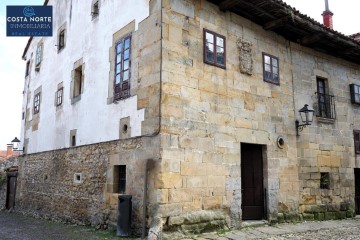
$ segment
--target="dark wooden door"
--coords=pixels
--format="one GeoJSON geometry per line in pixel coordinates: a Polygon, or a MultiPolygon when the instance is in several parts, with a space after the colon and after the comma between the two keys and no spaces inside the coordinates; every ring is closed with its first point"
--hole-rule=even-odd
{"type": "Polygon", "coordinates": [[[263,170],[262,149],[262,145],[246,144],[241,144],[241,170],[242,192],[242,216],[243,220],[258,220],[264,218],[264,199],[263,176],[263,170]]]}
{"type": "Polygon", "coordinates": [[[360,168],[356,168],[355,170],[354,168],[355,178],[355,206],[356,214],[360,214],[360,168]]]}
{"type": "Polygon", "coordinates": [[[16,186],[17,178],[16,174],[11,174],[10,172],[7,177],[7,187],[6,204],[6,209],[9,209],[14,208],[15,204],[16,186]]]}

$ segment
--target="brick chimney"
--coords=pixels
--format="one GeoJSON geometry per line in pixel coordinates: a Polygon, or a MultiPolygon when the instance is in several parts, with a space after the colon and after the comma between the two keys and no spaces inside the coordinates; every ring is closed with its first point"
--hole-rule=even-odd
{"type": "Polygon", "coordinates": [[[6,158],[11,157],[13,154],[13,145],[11,144],[7,144],[7,151],[6,158]]]}
{"type": "Polygon", "coordinates": [[[323,18],[323,24],[327,27],[331,29],[333,29],[333,25],[332,16],[334,15],[329,9],[329,7],[328,0],[325,0],[325,10],[322,14],[323,18]]]}

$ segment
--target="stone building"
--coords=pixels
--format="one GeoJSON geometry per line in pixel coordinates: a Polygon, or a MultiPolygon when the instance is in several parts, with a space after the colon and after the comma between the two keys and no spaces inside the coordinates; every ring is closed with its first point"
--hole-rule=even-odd
{"type": "Polygon", "coordinates": [[[26,62],[22,139],[25,154],[20,160],[16,207],[22,211],[28,211],[52,218],[95,225],[116,224],[119,193],[133,195],[133,227],[139,229],[160,218],[165,230],[199,231],[220,226],[239,227],[243,220],[264,219],[273,222],[352,217],[355,213],[355,200],[360,188],[360,107],[360,43],[317,22],[278,0],[231,0],[214,1],[178,0],[94,1],[90,2],[49,0],[44,3],[54,7],[54,37],[30,38],[23,55],[26,62]],[[301,128],[298,137],[295,121],[300,120],[299,111],[306,103],[316,111],[312,124],[301,128]]]}

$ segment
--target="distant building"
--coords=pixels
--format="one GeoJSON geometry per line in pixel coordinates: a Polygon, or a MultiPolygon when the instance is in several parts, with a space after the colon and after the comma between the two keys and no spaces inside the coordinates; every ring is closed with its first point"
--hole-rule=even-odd
{"type": "MultiPolygon", "coordinates": [[[[208,227],[228,226],[238,228],[243,221],[262,219],[272,222],[331,219],[351,217],[360,210],[360,43],[300,13],[280,0],[262,1],[257,0],[209,1],[205,0],[57,1],[52,0],[44,2],[54,7],[54,37],[30,38],[23,55],[26,67],[21,141],[26,153],[20,160],[16,208],[65,221],[103,226],[116,224],[119,196],[125,194],[132,195],[134,229],[141,229],[142,223],[147,226],[155,219],[160,219],[165,230],[201,231],[208,227]],[[306,104],[315,111],[311,124],[296,128],[295,121],[300,119],[299,112],[306,104]]],[[[326,21],[332,22],[327,4],[326,21]]]]}
{"type": "Polygon", "coordinates": [[[360,41],[360,32],[355,34],[354,34],[350,36],[352,38],[356,40],[356,41],[360,41]]]}
{"type": "Polygon", "coordinates": [[[13,146],[12,144],[8,144],[7,146],[7,150],[0,150],[0,161],[4,161],[12,157],[14,157],[19,156],[19,152],[15,151],[13,151],[13,146]]]}

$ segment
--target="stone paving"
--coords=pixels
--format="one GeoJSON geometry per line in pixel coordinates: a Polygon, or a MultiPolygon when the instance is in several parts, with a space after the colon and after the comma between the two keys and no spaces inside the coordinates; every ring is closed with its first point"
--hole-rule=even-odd
{"type": "Polygon", "coordinates": [[[96,230],[93,228],[60,223],[42,219],[38,219],[31,217],[22,215],[18,213],[10,213],[6,211],[0,211],[0,240],[70,240],[99,240],[106,239],[111,240],[115,239],[119,240],[120,238],[116,237],[114,231],[106,231],[96,230]]]}
{"type": "MultiPolygon", "coordinates": [[[[280,224],[272,226],[260,226],[256,227],[248,226],[242,229],[223,233],[217,232],[200,234],[202,235],[187,237],[172,236],[171,240],[180,239],[213,240],[237,240],[256,239],[279,240],[286,240],[290,239],[299,240],[341,240],[360,240],[360,215],[353,219],[325,221],[319,222],[307,222],[292,224],[280,224]]],[[[110,240],[122,238],[116,237],[114,231],[98,231],[92,228],[59,223],[54,222],[42,219],[37,219],[16,213],[9,213],[4,211],[0,211],[0,239],[3,240],[61,240],[97,240],[106,239],[110,240]]]]}
{"type": "Polygon", "coordinates": [[[241,230],[232,231],[224,234],[214,233],[208,233],[197,236],[191,239],[203,240],[207,239],[232,240],[257,239],[280,240],[289,240],[287,239],[302,240],[337,240],[341,239],[352,240],[360,240],[360,216],[353,219],[312,222],[307,222],[292,224],[280,224],[272,226],[248,227],[244,228],[241,230]]]}

